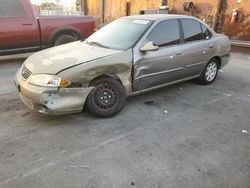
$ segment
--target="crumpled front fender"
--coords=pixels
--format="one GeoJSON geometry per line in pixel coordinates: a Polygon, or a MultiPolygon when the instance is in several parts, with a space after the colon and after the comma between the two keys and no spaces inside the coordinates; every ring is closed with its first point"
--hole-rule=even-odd
{"type": "Polygon", "coordinates": [[[83,109],[84,105],[89,93],[95,88],[93,87],[90,87],[86,88],[60,88],[58,91],[54,92],[50,92],[52,91],[42,93],[40,100],[43,105],[43,109],[40,112],[53,115],[65,114],[72,113],[81,112],[83,109]]]}

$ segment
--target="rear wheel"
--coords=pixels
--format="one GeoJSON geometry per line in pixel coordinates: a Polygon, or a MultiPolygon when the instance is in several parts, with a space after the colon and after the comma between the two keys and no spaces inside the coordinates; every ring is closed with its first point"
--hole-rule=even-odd
{"type": "Polygon", "coordinates": [[[202,72],[199,78],[198,77],[198,82],[201,84],[206,85],[211,84],[216,78],[218,73],[219,67],[219,63],[217,59],[211,59],[207,64],[205,68],[202,72]]]}
{"type": "Polygon", "coordinates": [[[54,44],[54,46],[56,46],[64,44],[71,42],[77,41],[76,40],[73,36],[67,35],[61,35],[63,36],[59,36],[56,40],[54,44]]]}
{"type": "Polygon", "coordinates": [[[114,79],[110,78],[101,78],[99,79],[90,84],[96,88],[91,92],[87,98],[86,102],[86,106],[90,113],[95,116],[105,118],[111,117],[115,115],[121,111],[125,104],[126,96],[125,90],[121,83],[114,79]]]}

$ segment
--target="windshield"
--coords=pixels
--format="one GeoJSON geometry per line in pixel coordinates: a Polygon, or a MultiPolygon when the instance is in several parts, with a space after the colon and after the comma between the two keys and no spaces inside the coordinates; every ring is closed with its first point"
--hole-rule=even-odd
{"type": "Polygon", "coordinates": [[[96,33],[92,34],[86,41],[88,43],[93,45],[97,45],[106,48],[117,49],[121,50],[125,50],[133,46],[135,43],[146,30],[152,22],[153,21],[146,20],[121,18],[123,19],[118,19],[112,22],[96,32],[96,33]]]}

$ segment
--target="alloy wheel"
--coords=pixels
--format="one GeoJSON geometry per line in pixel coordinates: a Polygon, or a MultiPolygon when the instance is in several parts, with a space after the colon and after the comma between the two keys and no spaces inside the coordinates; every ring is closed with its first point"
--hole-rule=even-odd
{"type": "Polygon", "coordinates": [[[217,72],[218,68],[216,63],[214,62],[210,62],[212,63],[209,63],[206,69],[205,76],[206,80],[210,82],[216,77],[217,72]]]}

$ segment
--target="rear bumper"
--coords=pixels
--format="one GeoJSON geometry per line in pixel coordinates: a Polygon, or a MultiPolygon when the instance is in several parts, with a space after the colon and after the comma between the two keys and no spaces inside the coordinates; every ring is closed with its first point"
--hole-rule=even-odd
{"type": "Polygon", "coordinates": [[[220,68],[222,68],[228,64],[230,60],[230,53],[226,54],[222,56],[221,57],[221,64],[220,68]]]}
{"type": "Polygon", "coordinates": [[[35,86],[30,84],[20,76],[20,71],[18,71],[15,78],[15,82],[19,89],[19,94],[20,98],[25,105],[31,109],[38,112],[51,115],[57,115],[75,113],[83,111],[84,104],[88,95],[93,88],[92,87],[84,88],[51,88],[35,86]]]}

